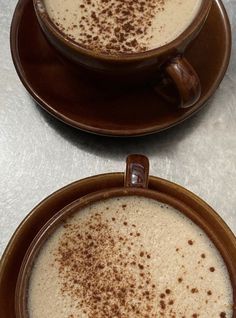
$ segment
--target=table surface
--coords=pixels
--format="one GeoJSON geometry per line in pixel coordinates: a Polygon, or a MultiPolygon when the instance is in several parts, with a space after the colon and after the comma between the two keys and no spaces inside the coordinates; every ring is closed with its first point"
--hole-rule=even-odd
{"type": "Polygon", "coordinates": [[[96,136],[73,129],[53,118],[36,105],[26,91],[18,78],[11,59],[9,43],[9,32],[11,20],[17,0],[0,0],[0,103],[0,257],[18,225],[34,206],[51,193],[65,185],[73,181],[89,176],[109,172],[123,171],[125,167],[125,158],[130,153],[144,153],[150,158],[150,173],[175,182],[194,192],[207,202],[223,217],[235,234],[236,232],[236,59],[236,0],[223,0],[231,21],[233,36],[233,50],[230,65],[225,78],[214,96],[205,108],[199,113],[184,123],[165,132],[135,139],[118,139],[96,136]]]}

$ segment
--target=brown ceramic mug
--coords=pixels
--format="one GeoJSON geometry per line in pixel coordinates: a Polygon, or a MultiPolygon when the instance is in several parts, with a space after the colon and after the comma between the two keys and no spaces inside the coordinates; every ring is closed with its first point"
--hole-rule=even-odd
{"type": "MultiPolygon", "coordinates": [[[[190,107],[198,101],[201,93],[201,84],[198,76],[194,69],[184,56],[185,51],[187,47],[197,36],[204,24],[207,18],[212,4],[212,0],[203,0],[198,13],[188,28],[179,36],[171,42],[161,47],[140,53],[124,54],[116,56],[100,53],[84,48],[74,41],[65,36],[54,24],[47,13],[44,4],[44,0],[33,0],[35,11],[39,22],[44,33],[49,41],[63,56],[97,74],[104,79],[114,79],[123,82],[136,82],[150,80],[155,89],[155,87],[163,73],[174,83],[178,91],[180,99],[179,106],[183,108],[190,107]]],[[[164,90],[157,89],[161,94],[165,95],[164,90]]],[[[204,54],[204,52],[195,52],[198,54],[204,54]]]]}
{"type": "MultiPolygon", "coordinates": [[[[87,195],[73,202],[54,215],[42,228],[32,242],[26,254],[22,263],[18,278],[15,296],[15,309],[17,318],[30,318],[27,308],[27,300],[29,280],[34,262],[38,254],[40,249],[53,232],[69,217],[76,213],[85,207],[91,206],[91,204],[111,198],[126,196],[139,196],[156,200],[174,207],[189,218],[203,230],[211,240],[219,251],[223,258],[230,276],[233,292],[233,302],[236,303],[236,238],[221,218],[205,203],[193,194],[186,195],[181,187],[176,185],[165,184],[164,179],[162,185],[158,191],[148,190],[149,168],[149,163],[146,157],[139,155],[130,155],[127,159],[126,175],[124,181],[124,187],[108,189],[87,195]]],[[[236,318],[236,309],[234,306],[232,318],[236,318]]]]}

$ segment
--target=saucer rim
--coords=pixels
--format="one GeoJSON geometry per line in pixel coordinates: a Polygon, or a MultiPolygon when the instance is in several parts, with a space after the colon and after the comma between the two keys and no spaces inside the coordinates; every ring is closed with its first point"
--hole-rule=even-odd
{"type": "MultiPolygon", "coordinates": [[[[36,213],[37,214],[39,209],[45,205],[46,207],[52,200],[57,199],[62,196],[68,196],[67,192],[71,192],[74,188],[80,187],[82,188],[89,184],[95,184],[96,182],[100,183],[100,179],[106,179],[118,185],[108,186],[110,188],[122,187],[123,182],[125,174],[124,172],[112,172],[108,173],[99,174],[77,180],[70,183],[58,189],[47,196],[36,205],[23,219],[14,232],[9,241],[4,251],[0,260],[0,286],[1,288],[2,269],[7,258],[11,253],[12,246],[14,242],[21,233],[20,233],[27,223],[31,222],[36,213]]],[[[218,220],[221,220],[226,227],[231,233],[234,238],[235,236],[235,244],[236,242],[236,237],[230,228],[221,216],[204,200],[196,194],[183,186],[174,182],[157,176],[149,175],[149,184],[148,189],[156,191],[160,186],[167,187],[174,191],[180,192],[184,195],[190,198],[197,203],[203,206],[211,213],[216,214],[218,220]]],[[[75,199],[64,205],[61,209],[71,203],[88,194],[96,192],[97,190],[86,192],[86,194],[79,196],[75,199]]],[[[108,188],[106,187],[99,190],[105,190],[108,188]]]]}
{"type": "MultiPolygon", "coordinates": [[[[221,63],[221,67],[215,79],[210,86],[210,89],[205,94],[201,96],[198,102],[188,111],[182,114],[176,119],[174,119],[170,122],[165,123],[161,125],[152,125],[142,128],[123,128],[119,129],[107,128],[103,128],[87,124],[72,119],[58,111],[45,100],[38,95],[35,89],[25,75],[24,68],[22,64],[18,48],[19,36],[19,27],[25,5],[31,0],[19,0],[17,4],[13,15],[10,32],[10,46],[12,59],[18,75],[22,83],[28,92],[38,105],[41,107],[51,115],[66,124],[77,129],[97,135],[112,137],[136,137],[154,134],[171,128],[183,122],[194,115],[204,107],[216,91],[223,79],[228,68],[230,60],[232,47],[232,36],[231,27],[228,15],[222,0],[214,0],[212,6],[216,5],[218,10],[222,18],[222,22],[224,23],[224,29],[222,32],[225,36],[225,53],[221,63]]],[[[213,9],[211,8],[209,15],[213,9]]]]}

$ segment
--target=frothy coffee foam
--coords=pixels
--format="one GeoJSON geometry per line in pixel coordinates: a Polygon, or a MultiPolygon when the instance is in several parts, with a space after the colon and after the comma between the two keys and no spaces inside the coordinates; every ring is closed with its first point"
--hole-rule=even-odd
{"type": "Polygon", "coordinates": [[[195,17],[203,0],[108,0],[44,0],[46,9],[50,17],[61,31],[67,36],[84,47],[105,53],[112,54],[139,52],[157,48],[173,40],[177,37],[188,27],[195,17]]]}
{"type": "Polygon", "coordinates": [[[217,250],[202,230],[186,217],[174,209],[150,199],[132,196],[106,200],[95,204],[77,213],[58,229],[54,233],[44,245],[37,258],[30,279],[28,305],[30,318],[111,318],[118,317],[123,318],[192,317],[213,318],[222,317],[232,317],[232,288],[227,269],[222,258],[217,250]]]}

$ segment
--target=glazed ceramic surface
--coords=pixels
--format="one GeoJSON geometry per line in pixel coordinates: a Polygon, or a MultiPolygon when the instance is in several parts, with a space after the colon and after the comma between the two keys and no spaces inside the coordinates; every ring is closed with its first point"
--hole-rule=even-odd
{"type": "MultiPolygon", "coordinates": [[[[61,209],[73,201],[81,197],[99,190],[113,189],[124,185],[124,173],[113,173],[95,176],[72,183],[52,194],[37,206],[31,212],[18,228],[9,244],[7,249],[2,259],[0,270],[0,316],[4,318],[15,318],[15,293],[16,283],[21,264],[26,252],[35,236],[45,223],[61,209]]],[[[222,241],[224,232],[228,232],[227,246],[231,245],[233,258],[235,255],[235,238],[224,223],[207,204],[188,191],[175,184],[159,178],[149,177],[149,189],[165,194],[166,193],[180,202],[186,202],[187,205],[204,219],[206,212],[211,229],[214,223],[214,232],[220,235],[222,241]],[[232,240],[232,244],[229,243],[228,239],[232,240]]],[[[233,273],[232,280],[235,281],[235,270],[232,266],[232,261],[230,267],[233,273]]],[[[146,183],[144,177],[142,184],[146,183]]]]}
{"type": "Polygon", "coordinates": [[[63,34],[52,22],[44,6],[44,2],[40,0],[33,0],[34,7],[37,18],[43,32],[46,37],[51,44],[62,56],[67,58],[71,61],[92,71],[100,74],[99,80],[104,81],[118,80],[117,84],[126,82],[133,84],[138,81],[144,83],[151,79],[156,84],[161,70],[171,78],[179,92],[180,100],[177,107],[185,108],[193,106],[199,99],[201,92],[201,85],[199,77],[192,66],[184,56],[186,48],[198,35],[208,17],[210,10],[212,6],[213,0],[206,0],[202,2],[198,11],[195,17],[191,23],[177,38],[163,46],[142,53],[124,54],[117,56],[97,52],[83,47],[63,34]]]}
{"type": "MultiPolygon", "coordinates": [[[[12,56],[19,76],[25,86],[37,103],[50,113],[64,122],[77,128],[98,134],[113,136],[138,136],[157,132],[171,127],[183,121],[201,109],[217,89],[224,75],[228,65],[231,47],[231,34],[227,15],[220,1],[214,1],[208,18],[199,36],[188,48],[185,55],[198,74],[202,87],[200,99],[194,106],[187,109],[178,109],[179,101],[173,86],[167,84],[167,89],[163,88],[162,81],[155,85],[148,82],[144,85],[139,86],[135,85],[131,86],[115,85],[113,81],[109,84],[99,77],[95,77],[83,69],[74,66],[67,62],[49,45],[40,28],[34,12],[31,0],[20,0],[14,14],[11,31],[11,46],[12,56]]],[[[168,67],[168,72],[175,76],[173,69],[168,67]]],[[[190,98],[186,90],[184,94],[186,99],[190,98]]]]}

